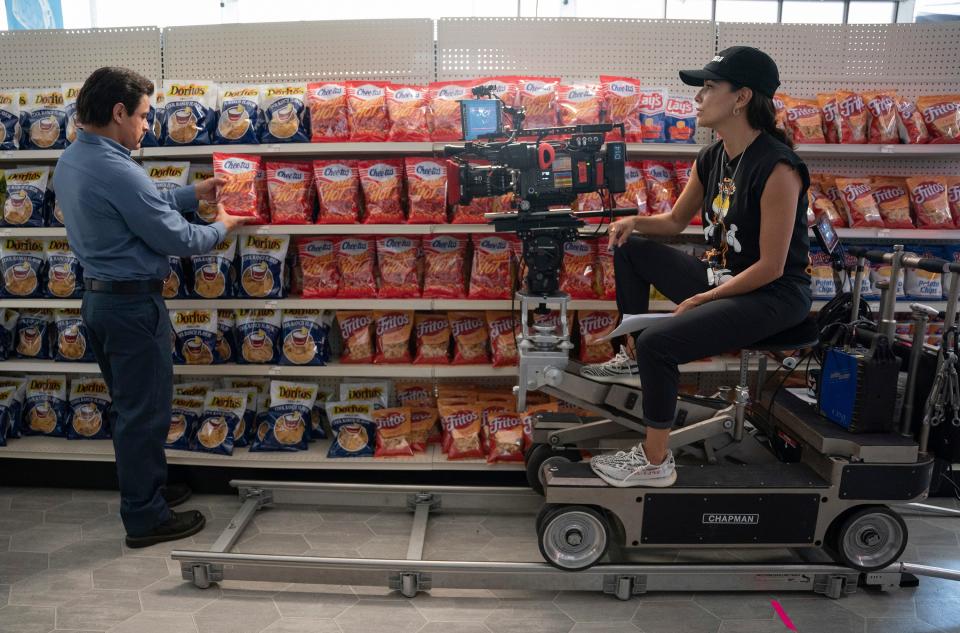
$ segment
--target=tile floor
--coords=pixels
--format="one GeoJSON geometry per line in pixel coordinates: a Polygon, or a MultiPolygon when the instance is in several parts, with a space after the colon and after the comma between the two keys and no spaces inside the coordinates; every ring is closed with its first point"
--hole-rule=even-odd
{"type": "MultiPolygon", "coordinates": [[[[770,598],[777,597],[800,633],[960,633],[960,583],[922,578],[920,587],[887,594],[863,592],[834,601],[811,594],[649,594],[624,603],[603,594],[481,590],[471,591],[439,590],[408,600],[383,588],[227,582],[203,591],[181,580],[179,566],[167,557],[170,550],[209,547],[240,504],[231,496],[197,496],[186,506],[207,514],[208,528],[190,540],[138,550],[125,549],[116,492],[0,488],[0,633],[47,633],[51,631],[136,633],[783,633],[788,631],[770,607],[770,598]]],[[[242,552],[405,558],[411,516],[402,513],[289,507],[261,510],[235,550],[242,552]]],[[[424,557],[442,559],[539,560],[531,516],[496,516],[461,514],[432,517],[424,557]]],[[[908,518],[912,539],[904,560],[960,568],[960,518],[908,518]]],[[[664,552],[669,560],[695,560],[689,552],[664,552]]],[[[710,560],[739,560],[734,553],[718,552],[710,560]]]]}

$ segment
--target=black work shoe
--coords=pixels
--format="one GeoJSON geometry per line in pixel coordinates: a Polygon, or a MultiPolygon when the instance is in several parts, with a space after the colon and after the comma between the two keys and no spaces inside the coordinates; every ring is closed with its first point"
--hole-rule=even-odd
{"type": "Polygon", "coordinates": [[[158,526],[150,533],[140,536],[126,536],[126,545],[130,548],[142,548],[169,541],[177,540],[191,536],[201,531],[205,525],[205,517],[198,511],[190,510],[182,513],[172,512],[172,517],[166,522],[158,526]]]}
{"type": "Polygon", "coordinates": [[[192,491],[188,486],[181,484],[172,484],[166,486],[162,494],[169,507],[172,508],[182,504],[189,500],[192,495],[192,491]]]}

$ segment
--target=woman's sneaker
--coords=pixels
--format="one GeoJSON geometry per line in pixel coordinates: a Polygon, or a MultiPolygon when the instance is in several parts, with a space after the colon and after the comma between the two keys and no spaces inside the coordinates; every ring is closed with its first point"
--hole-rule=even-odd
{"type": "Polygon", "coordinates": [[[591,467],[594,473],[611,486],[620,487],[632,487],[636,486],[655,487],[667,487],[673,484],[677,479],[675,462],[672,451],[668,451],[667,456],[661,464],[657,465],[651,464],[645,454],[641,443],[628,451],[621,451],[614,454],[600,455],[591,458],[591,467]]]}
{"type": "Polygon", "coordinates": [[[625,347],[621,345],[619,351],[614,358],[603,363],[587,365],[580,368],[580,376],[599,382],[608,383],[617,383],[639,387],[638,364],[628,355],[625,347]]]}

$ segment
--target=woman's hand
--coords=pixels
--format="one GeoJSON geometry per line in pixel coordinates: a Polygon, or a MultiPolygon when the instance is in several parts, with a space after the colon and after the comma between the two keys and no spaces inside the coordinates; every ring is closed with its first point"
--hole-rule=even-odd
{"type": "Polygon", "coordinates": [[[634,231],[636,216],[630,216],[616,221],[611,224],[608,229],[609,242],[608,243],[608,250],[613,250],[613,248],[623,245],[634,231]]]}
{"type": "Polygon", "coordinates": [[[715,294],[716,292],[716,288],[692,296],[678,305],[674,312],[675,315],[679,315],[695,307],[711,301],[717,298],[715,294]]]}

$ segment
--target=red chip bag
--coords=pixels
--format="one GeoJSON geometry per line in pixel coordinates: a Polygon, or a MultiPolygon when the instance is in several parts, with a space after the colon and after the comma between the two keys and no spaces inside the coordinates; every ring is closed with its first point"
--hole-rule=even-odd
{"type": "Polygon", "coordinates": [[[915,102],[904,98],[898,98],[897,103],[898,125],[898,130],[901,142],[911,144],[924,144],[929,142],[930,138],[922,113],[917,108],[915,102]]]}
{"type": "Polygon", "coordinates": [[[349,140],[347,91],[345,83],[329,82],[308,83],[307,90],[307,104],[310,113],[311,131],[311,142],[345,142],[349,140]]]}
{"type": "Polygon", "coordinates": [[[402,190],[401,174],[403,170],[401,160],[364,160],[358,161],[359,174],[364,196],[365,212],[364,223],[371,224],[399,224],[405,221],[401,204],[402,190]]]}
{"type": "Polygon", "coordinates": [[[818,182],[814,182],[812,177],[812,181],[808,189],[808,202],[809,208],[813,210],[815,218],[824,213],[829,217],[834,227],[842,227],[847,225],[844,215],[839,212],[830,198],[826,196],[818,182]]]}
{"type": "Polygon", "coordinates": [[[437,235],[426,238],[423,243],[423,262],[424,276],[422,297],[427,298],[448,298],[457,299],[466,297],[466,284],[465,267],[466,241],[463,237],[455,235],[437,235]]]}
{"type": "MultiPolygon", "coordinates": [[[[433,385],[428,382],[396,382],[394,389],[395,397],[400,406],[435,406],[436,400],[433,385]]],[[[446,321],[445,316],[439,315],[442,320],[446,321]]],[[[416,316],[418,321],[421,315],[419,312],[416,316]]]]}
{"type": "Polygon", "coordinates": [[[844,201],[843,196],[839,190],[836,183],[836,178],[831,175],[823,174],[813,177],[819,182],[824,193],[833,204],[840,219],[840,223],[833,225],[838,228],[849,227],[850,221],[844,201]]]}
{"type": "Polygon", "coordinates": [[[818,102],[814,100],[799,99],[788,97],[785,101],[786,124],[788,132],[795,144],[806,144],[810,143],[819,144],[825,143],[823,132],[821,115],[818,102]]]}
{"type": "Polygon", "coordinates": [[[492,205],[494,198],[475,198],[467,205],[455,205],[453,209],[451,223],[456,224],[486,224],[487,221],[483,214],[492,212],[492,205]]]}
{"type": "Polygon", "coordinates": [[[411,424],[410,443],[414,452],[424,452],[431,441],[439,441],[440,436],[439,429],[439,417],[437,408],[416,403],[410,407],[411,417],[411,424]]]}
{"type": "Polygon", "coordinates": [[[515,412],[501,411],[489,415],[486,422],[488,441],[487,459],[488,463],[501,462],[524,462],[524,434],[523,419],[521,415],[515,412]]]}
{"type": "Polygon", "coordinates": [[[863,98],[869,114],[869,132],[868,137],[869,143],[884,144],[892,144],[899,143],[897,104],[897,95],[890,91],[876,91],[863,93],[863,98]]]}
{"type": "Polygon", "coordinates": [[[911,217],[910,206],[910,201],[905,180],[901,178],[879,177],[874,177],[871,183],[873,196],[878,206],[885,227],[889,229],[910,229],[914,227],[911,217]]]}
{"type": "Polygon", "coordinates": [[[267,186],[272,224],[308,224],[312,222],[314,196],[313,173],[312,165],[308,162],[294,161],[273,162],[266,162],[267,186]]]}
{"type": "Polygon", "coordinates": [[[843,196],[843,201],[847,214],[851,221],[851,228],[875,227],[884,228],[883,220],[876,202],[873,197],[869,178],[846,178],[838,177],[835,184],[843,196]]]}
{"type": "Polygon", "coordinates": [[[372,313],[368,311],[337,311],[336,318],[340,328],[343,344],[340,362],[346,364],[368,364],[373,362],[374,355],[373,342],[373,322],[372,313]]]}
{"type": "Polygon", "coordinates": [[[619,315],[617,311],[577,311],[580,335],[579,360],[584,363],[598,363],[607,361],[615,355],[612,343],[608,341],[599,341],[599,339],[610,334],[617,327],[619,315]]]}
{"type": "Polygon", "coordinates": [[[417,258],[420,245],[419,238],[403,236],[383,236],[376,239],[380,279],[379,298],[415,298],[420,296],[417,262],[417,258]]]}
{"type": "Polygon", "coordinates": [[[491,362],[487,349],[488,345],[488,338],[486,324],[483,318],[483,313],[454,311],[447,313],[455,346],[454,356],[452,364],[456,365],[479,364],[487,364],[491,362]]]}
{"type": "Polygon", "coordinates": [[[482,411],[480,405],[448,405],[439,407],[441,422],[448,434],[443,448],[447,455],[448,459],[477,459],[485,457],[480,437],[482,418],[482,411]]]}
{"type": "Polygon", "coordinates": [[[350,140],[354,142],[374,142],[387,140],[390,128],[390,121],[388,116],[386,100],[386,88],[389,82],[375,81],[355,81],[346,83],[350,140]]]}
{"type": "Polygon", "coordinates": [[[377,296],[377,289],[374,271],[374,254],[375,244],[373,239],[362,237],[337,237],[335,241],[335,251],[337,264],[340,274],[340,286],[337,294],[338,298],[372,298],[377,296]]]}
{"type": "Polygon", "coordinates": [[[431,313],[417,313],[414,327],[416,346],[416,353],[413,364],[449,364],[450,324],[446,315],[431,313]]]}
{"type": "Polygon", "coordinates": [[[917,107],[922,115],[930,136],[930,143],[960,143],[960,95],[953,94],[933,96],[924,96],[917,99],[917,107]]]}
{"type": "Polygon", "coordinates": [[[673,167],[671,163],[662,161],[644,160],[641,165],[647,190],[647,204],[651,215],[671,212],[677,198],[673,167]]]}
{"type": "Polygon", "coordinates": [[[640,81],[632,78],[601,75],[601,94],[603,102],[606,121],[614,124],[623,123],[626,131],[626,139],[619,139],[619,131],[615,130],[607,135],[607,140],[625,140],[631,142],[642,142],[643,134],[640,113],[640,81]]]}
{"type": "Polygon", "coordinates": [[[430,140],[428,99],[427,88],[419,86],[389,84],[386,88],[386,103],[391,126],[387,141],[396,141],[417,142],[430,140]]]}
{"type": "Polygon", "coordinates": [[[429,158],[418,158],[406,157],[404,161],[409,212],[407,220],[409,224],[441,224],[447,222],[446,205],[446,170],[443,163],[429,158]]]}
{"type": "Polygon", "coordinates": [[[258,207],[257,175],[261,167],[261,157],[242,154],[215,153],[213,155],[214,172],[216,177],[223,178],[225,182],[217,190],[217,203],[222,204],[228,214],[243,217],[258,217],[258,207]]]}
{"type": "Polygon", "coordinates": [[[474,252],[468,297],[472,299],[510,299],[512,294],[511,271],[511,257],[510,244],[506,238],[496,235],[472,235],[474,252]]]}
{"type": "Polygon", "coordinates": [[[626,192],[614,194],[614,200],[615,208],[638,208],[638,215],[648,215],[648,203],[646,187],[642,166],[642,162],[636,161],[628,161],[625,165],[625,176],[626,192]]]}
{"type": "Polygon", "coordinates": [[[560,279],[560,290],[569,294],[572,299],[596,299],[595,289],[596,253],[596,243],[582,240],[577,240],[564,243],[562,267],[560,279]]]}
{"type": "Polygon", "coordinates": [[[348,160],[313,160],[314,177],[319,203],[318,224],[351,224],[359,222],[360,209],[359,178],[356,161],[348,160]]]}
{"type": "Polygon", "coordinates": [[[412,431],[412,413],[410,408],[403,407],[376,409],[371,413],[376,426],[376,442],[375,457],[410,457],[414,456],[414,450],[410,442],[410,438],[412,431]]]}
{"type": "MultiPolygon", "coordinates": [[[[685,189],[690,179],[694,165],[693,161],[674,161],[674,171],[676,179],[677,191],[677,197],[679,197],[685,189]]],[[[696,226],[702,225],[702,220],[701,216],[698,212],[691,220],[690,224],[696,226]]]]}
{"type": "Polygon", "coordinates": [[[302,281],[302,298],[331,298],[337,296],[340,283],[340,273],[337,265],[336,250],[336,240],[323,238],[298,238],[296,241],[298,258],[302,281]]]}
{"type": "Polygon", "coordinates": [[[492,363],[494,367],[515,366],[518,362],[518,354],[516,340],[518,325],[516,318],[511,312],[503,311],[486,311],[486,317],[490,339],[490,344],[492,352],[492,363]]]}
{"type": "Polygon", "coordinates": [[[412,360],[410,352],[410,339],[414,324],[414,311],[392,310],[390,311],[374,311],[374,318],[376,333],[376,355],[373,362],[377,364],[409,364],[412,360]]]}
{"type": "Polygon", "coordinates": [[[790,133],[786,123],[786,101],[790,99],[789,95],[782,93],[775,93],[775,94],[772,100],[775,108],[775,126],[785,132],[789,136],[790,133]]]}
{"type": "Polygon", "coordinates": [[[522,77],[517,79],[518,89],[516,106],[526,108],[524,124],[524,129],[533,129],[557,126],[557,89],[559,82],[559,78],[522,77]]]}
{"type": "Polygon", "coordinates": [[[906,182],[910,193],[912,206],[916,217],[918,229],[951,229],[956,228],[952,218],[948,196],[946,179],[943,177],[929,176],[907,178],[906,182]]]}
{"type": "Polygon", "coordinates": [[[595,124],[600,123],[601,93],[599,86],[591,84],[584,84],[580,85],[560,85],[557,92],[558,96],[557,106],[559,125],[564,126],[595,124]]]}
{"type": "Polygon", "coordinates": [[[834,144],[839,143],[839,120],[835,93],[821,93],[817,95],[817,100],[822,116],[822,123],[825,141],[834,144]]]}
{"type": "Polygon", "coordinates": [[[255,225],[270,224],[270,210],[266,170],[264,165],[261,161],[260,167],[257,172],[255,182],[255,186],[257,198],[257,211],[254,220],[248,224],[255,225]]]}
{"type": "Polygon", "coordinates": [[[598,272],[596,276],[598,294],[600,299],[608,300],[612,300],[616,298],[616,288],[613,258],[613,253],[604,247],[599,247],[597,261],[598,272]]]}
{"type": "Polygon", "coordinates": [[[867,143],[868,137],[867,112],[862,95],[849,91],[836,91],[837,112],[839,123],[839,139],[841,144],[862,144],[867,143]]]}
{"type": "Polygon", "coordinates": [[[556,413],[560,410],[557,402],[549,402],[549,403],[530,405],[522,415],[524,439],[526,449],[533,445],[533,432],[537,416],[542,413],[556,413]]]}
{"type": "Polygon", "coordinates": [[[471,91],[472,83],[468,81],[448,81],[431,83],[428,88],[429,109],[432,122],[431,141],[455,141],[464,139],[461,124],[461,113],[459,101],[471,98],[471,91]]]}
{"type": "Polygon", "coordinates": [[[948,192],[948,202],[950,207],[953,220],[956,227],[960,229],[960,176],[948,176],[946,181],[948,192]]]}

